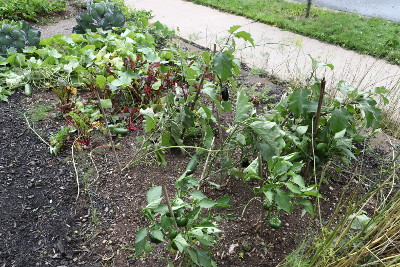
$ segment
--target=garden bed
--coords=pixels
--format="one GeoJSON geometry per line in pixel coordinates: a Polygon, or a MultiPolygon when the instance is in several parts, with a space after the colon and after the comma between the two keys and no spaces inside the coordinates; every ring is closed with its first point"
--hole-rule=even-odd
{"type": "MultiPolygon", "coordinates": [[[[306,239],[314,236],[329,220],[340,200],[349,196],[361,196],[387,176],[386,171],[393,171],[390,152],[381,140],[376,146],[367,139],[356,146],[361,151],[347,166],[340,164],[338,155],[353,144],[346,143],[347,132],[339,127],[352,131],[354,119],[346,113],[349,123],[334,122],[329,112],[336,111],[338,118],[358,103],[366,105],[367,117],[357,113],[357,120],[364,119],[370,127],[375,127],[380,113],[375,109],[374,102],[358,92],[348,98],[355,102],[326,106],[319,127],[337,131],[331,137],[340,141],[322,170],[317,171],[320,188],[302,186],[302,178],[295,175],[302,163],[292,161],[296,153],[290,153],[281,161],[290,166],[299,186],[292,183],[279,184],[276,188],[272,211],[264,211],[265,200],[256,191],[258,186],[286,179],[284,175],[275,174],[273,167],[263,164],[261,179],[251,167],[255,157],[262,161],[261,149],[258,155],[252,150],[254,143],[244,140],[253,137],[259,143],[266,131],[258,131],[257,125],[279,128],[290,122],[285,135],[279,130],[270,132],[275,141],[267,140],[265,144],[280,146],[276,150],[283,150],[282,140],[290,133],[295,145],[297,138],[313,135],[307,127],[297,125],[295,120],[309,123],[301,116],[305,108],[314,110],[315,100],[309,89],[300,89],[291,99],[292,103],[280,111],[283,115],[267,121],[274,114],[271,110],[289,90],[242,69],[236,88],[233,80],[227,81],[237,70],[238,65],[226,50],[208,52],[202,55],[204,63],[196,63],[201,57],[190,55],[191,51],[199,49],[187,44],[179,44],[182,49],[154,51],[153,37],[144,36],[151,30],[154,36],[163,37],[165,28],[160,24],[155,24],[139,33],[127,29],[124,35],[147,47],[137,47],[110,32],[105,36],[90,34],[66,39],[59,37],[44,40],[43,44],[54,59],[38,67],[37,77],[29,77],[37,87],[32,97],[23,96],[20,91],[10,96],[8,103],[0,102],[0,118],[2,126],[0,169],[1,181],[1,242],[0,266],[162,266],[168,261],[185,265],[188,259],[182,261],[184,249],[171,240],[153,246],[153,251],[144,257],[140,250],[148,242],[147,233],[141,240],[139,233],[151,223],[151,214],[157,219],[169,217],[156,198],[155,204],[160,210],[153,212],[148,191],[151,187],[154,193],[163,184],[177,211],[182,210],[188,215],[190,228],[185,229],[185,222],[179,228],[194,248],[212,242],[200,238],[196,242],[190,234],[197,222],[192,210],[202,205],[203,211],[195,216],[205,216],[217,203],[227,204],[225,196],[230,196],[229,206],[214,211],[208,222],[197,225],[220,229],[215,247],[210,245],[210,255],[218,266],[276,266],[306,239]],[[189,177],[196,181],[206,178],[194,194],[206,202],[197,201],[195,197],[182,197],[187,203],[180,207],[179,199],[172,197],[186,186],[178,183],[189,177]],[[242,137],[233,135],[236,130],[245,134],[242,147],[228,147],[226,156],[242,164],[231,164],[228,170],[222,171],[223,140],[242,137]],[[172,113],[183,120],[177,134],[173,127],[156,128],[164,113],[172,105],[172,113]],[[129,106],[121,106],[130,96],[122,90],[140,90],[145,83],[143,94],[135,95],[133,103],[140,103],[141,112],[129,106]],[[108,139],[107,123],[98,118],[103,108],[109,113],[102,111],[114,128],[125,127],[113,133],[112,142],[108,139]],[[208,151],[201,159],[198,167],[188,172],[188,163],[198,151],[208,151]],[[226,95],[216,97],[210,90],[230,91],[233,112],[229,112],[230,105],[226,95]],[[72,73],[82,79],[79,87],[65,86],[72,73]],[[219,153],[212,166],[207,166],[206,154],[219,153]],[[83,68],[79,68],[68,60],[79,54],[83,68]],[[112,53],[96,50],[104,43],[116,50],[112,53]],[[313,209],[306,209],[309,202],[318,207],[317,217],[312,218],[313,209]],[[55,137],[62,126],[70,128],[67,135],[55,137]],[[283,226],[266,221],[278,214],[283,226]],[[120,48],[124,45],[136,50],[140,56],[124,54],[132,50],[120,48]],[[207,141],[209,136],[208,128],[215,136],[215,147],[207,141]],[[198,110],[187,111],[191,105],[182,101],[191,99],[198,110]],[[65,46],[60,51],[70,53],[68,58],[51,49],[65,46]],[[179,107],[181,114],[197,119],[196,124],[180,116],[179,107]],[[207,63],[207,57],[218,57],[222,61],[215,60],[213,64],[207,63]],[[171,132],[167,142],[159,136],[171,132]],[[255,120],[249,127],[243,126],[246,120],[255,120]],[[291,206],[299,199],[304,200],[301,205],[291,206]],[[207,88],[200,94],[205,78],[207,88]],[[199,130],[199,124],[206,129],[206,134],[199,130]],[[238,153],[250,147],[250,152],[243,154],[238,153]],[[97,107],[98,93],[103,99],[97,107]],[[164,85],[156,84],[159,80],[166,81],[164,85]],[[165,96],[157,92],[166,89],[165,96]],[[71,69],[69,76],[62,71],[71,69]],[[49,68],[55,72],[47,76],[49,68]],[[323,196],[317,202],[318,192],[323,196]],[[208,169],[211,175],[203,176],[208,169]],[[124,168],[119,172],[118,163],[124,168]],[[146,143],[140,137],[149,138],[146,143]],[[211,119],[215,111],[217,118],[211,119]],[[113,144],[117,150],[112,153],[113,144]],[[54,73],[60,74],[55,80],[54,73]]],[[[365,209],[368,216],[374,216],[376,202],[369,202],[365,209]]],[[[172,221],[154,241],[171,233],[172,221]]],[[[238,28],[230,32],[237,37],[252,41],[244,32],[235,32],[238,28]]],[[[10,64],[21,67],[25,60],[16,56],[10,64]]],[[[205,250],[199,249],[194,259],[207,258],[205,250]]],[[[324,156],[325,150],[317,147],[315,154],[324,156]]],[[[159,230],[160,224],[153,223],[151,229],[159,230]]],[[[341,210],[333,220],[340,220],[341,210]]],[[[312,185],[314,176],[305,182],[312,185]]],[[[266,186],[265,197],[271,194],[266,186]]],[[[267,158],[270,164],[276,158],[267,158]]],[[[391,189],[398,190],[395,182],[391,189]]],[[[158,42],[158,48],[166,43],[158,42]]],[[[16,67],[16,74],[22,71],[16,67]]],[[[323,87],[321,80],[317,85],[323,87]]]]}

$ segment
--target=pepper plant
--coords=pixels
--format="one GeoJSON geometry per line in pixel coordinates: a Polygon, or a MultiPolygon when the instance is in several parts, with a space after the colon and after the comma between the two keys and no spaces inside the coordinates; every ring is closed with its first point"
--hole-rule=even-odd
{"type": "MultiPolygon", "coordinates": [[[[216,266],[215,261],[211,257],[211,247],[217,244],[217,240],[221,231],[217,227],[217,220],[222,219],[214,214],[211,209],[229,207],[229,197],[222,197],[217,200],[213,200],[208,198],[200,191],[195,188],[199,186],[199,182],[191,175],[187,176],[186,172],[176,182],[176,196],[170,200],[164,186],[164,197],[166,197],[166,203],[162,203],[163,198],[162,196],[163,190],[162,186],[151,187],[147,194],[147,205],[142,211],[150,223],[147,227],[143,227],[137,231],[135,243],[135,257],[142,255],[146,252],[150,252],[153,246],[158,244],[163,243],[166,254],[168,250],[173,253],[179,252],[183,254],[180,260],[179,266],[188,266],[192,264],[199,266],[216,266]]],[[[166,255],[168,266],[174,266],[172,262],[168,259],[168,255],[166,255]]]]}
{"type": "Polygon", "coordinates": [[[283,97],[273,110],[263,115],[256,114],[251,103],[243,91],[238,92],[236,104],[236,118],[228,130],[229,134],[223,146],[230,150],[239,148],[242,152],[241,161],[246,163],[244,167],[235,164],[232,156],[227,158],[224,170],[233,176],[239,177],[245,180],[254,179],[260,180],[260,185],[254,188],[255,194],[263,200],[265,206],[278,212],[283,211],[290,213],[296,204],[303,206],[305,211],[313,215],[313,207],[310,197],[322,197],[318,192],[318,181],[311,182],[309,178],[311,171],[306,168],[307,165],[316,167],[315,172],[319,167],[333,159],[338,159],[346,163],[355,158],[354,154],[357,150],[353,143],[362,141],[366,138],[362,134],[362,130],[368,128],[375,131],[382,119],[381,112],[375,99],[379,97],[384,105],[389,101],[385,98],[386,89],[380,87],[368,92],[360,91],[342,82],[337,87],[338,93],[335,98],[323,98],[324,81],[318,81],[309,88],[294,91],[283,97]]]}

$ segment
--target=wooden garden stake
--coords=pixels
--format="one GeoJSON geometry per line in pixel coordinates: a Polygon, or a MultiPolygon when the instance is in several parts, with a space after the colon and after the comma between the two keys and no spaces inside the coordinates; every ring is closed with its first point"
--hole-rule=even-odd
{"type": "Polygon", "coordinates": [[[115,160],[117,163],[118,168],[119,172],[122,172],[122,168],[117,155],[116,153],[115,146],[114,142],[112,138],[105,112],[101,104],[101,100],[99,95],[96,89],[94,87],[93,90],[95,94],[98,101],[98,104],[99,106],[104,119],[104,121],[109,139],[112,149],[115,159],[115,160]]]}
{"type": "MultiPolygon", "coordinates": [[[[322,105],[325,92],[326,83],[325,76],[321,81],[319,98],[318,102],[318,106],[315,118],[314,119],[313,126],[312,139],[310,143],[309,150],[309,154],[312,154],[313,146],[314,141],[317,136],[318,130],[319,119],[320,119],[322,105]]],[[[309,158],[306,165],[304,170],[303,177],[309,176],[308,175],[311,161],[309,158]]]]}
{"type": "MultiPolygon", "coordinates": [[[[262,156],[261,152],[258,152],[258,173],[260,178],[263,179],[263,171],[262,160],[262,156]]],[[[264,229],[263,228],[264,209],[262,206],[261,210],[260,219],[260,233],[262,233],[264,229]]],[[[261,203],[263,204],[264,199],[264,195],[261,189],[261,203]]]]}
{"type": "Polygon", "coordinates": [[[176,223],[175,217],[173,212],[170,200],[168,194],[165,184],[163,184],[162,187],[163,193],[167,203],[168,208],[172,218],[173,218],[174,226],[175,226],[177,230],[178,228],[178,227],[176,223]]]}

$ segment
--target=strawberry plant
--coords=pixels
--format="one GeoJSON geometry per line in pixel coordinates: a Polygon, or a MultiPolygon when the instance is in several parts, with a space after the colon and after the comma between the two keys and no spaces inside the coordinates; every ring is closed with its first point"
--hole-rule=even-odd
{"type": "MultiPolygon", "coordinates": [[[[178,251],[184,255],[179,264],[185,266],[192,264],[199,266],[217,266],[211,256],[211,247],[217,244],[217,240],[221,231],[217,228],[216,217],[210,209],[229,207],[229,197],[222,197],[216,201],[208,198],[200,191],[195,189],[199,184],[197,180],[192,176],[183,175],[176,181],[176,196],[170,200],[165,195],[166,191],[164,187],[164,197],[166,197],[166,204],[162,203],[162,199],[163,188],[160,186],[152,187],[147,193],[147,201],[148,205],[143,209],[143,213],[149,221],[151,225],[139,229],[136,235],[135,248],[135,258],[147,252],[150,252],[153,246],[158,244],[163,243],[166,251],[170,250],[173,254],[178,251]]],[[[169,266],[174,264],[167,259],[169,266]]]]}

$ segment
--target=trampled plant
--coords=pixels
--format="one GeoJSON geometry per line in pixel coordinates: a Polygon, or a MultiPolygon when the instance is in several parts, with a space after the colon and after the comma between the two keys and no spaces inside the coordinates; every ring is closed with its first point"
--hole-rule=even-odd
{"type": "Polygon", "coordinates": [[[142,210],[151,225],[139,229],[136,235],[135,248],[135,252],[134,256],[137,257],[151,251],[153,246],[163,242],[165,255],[168,266],[175,266],[168,258],[168,250],[173,253],[180,252],[182,255],[179,261],[179,266],[189,266],[193,264],[204,267],[209,266],[216,266],[215,262],[212,258],[211,248],[217,244],[217,240],[221,231],[217,227],[217,221],[222,220],[222,216],[215,216],[211,209],[229,207],[229,197],[222,197],[216,201],[208,198],[200,191],[195,188],[199,186],[199,182],[192,176],[186,176],[186,173],[176,181],[176,196],[170,200],[168,196],[165,187],[160,186],[152,187],[147,193],[147,206],[142,210]],[[166,203],[162,203],[162,193],[164,195],[166,203]]]}

